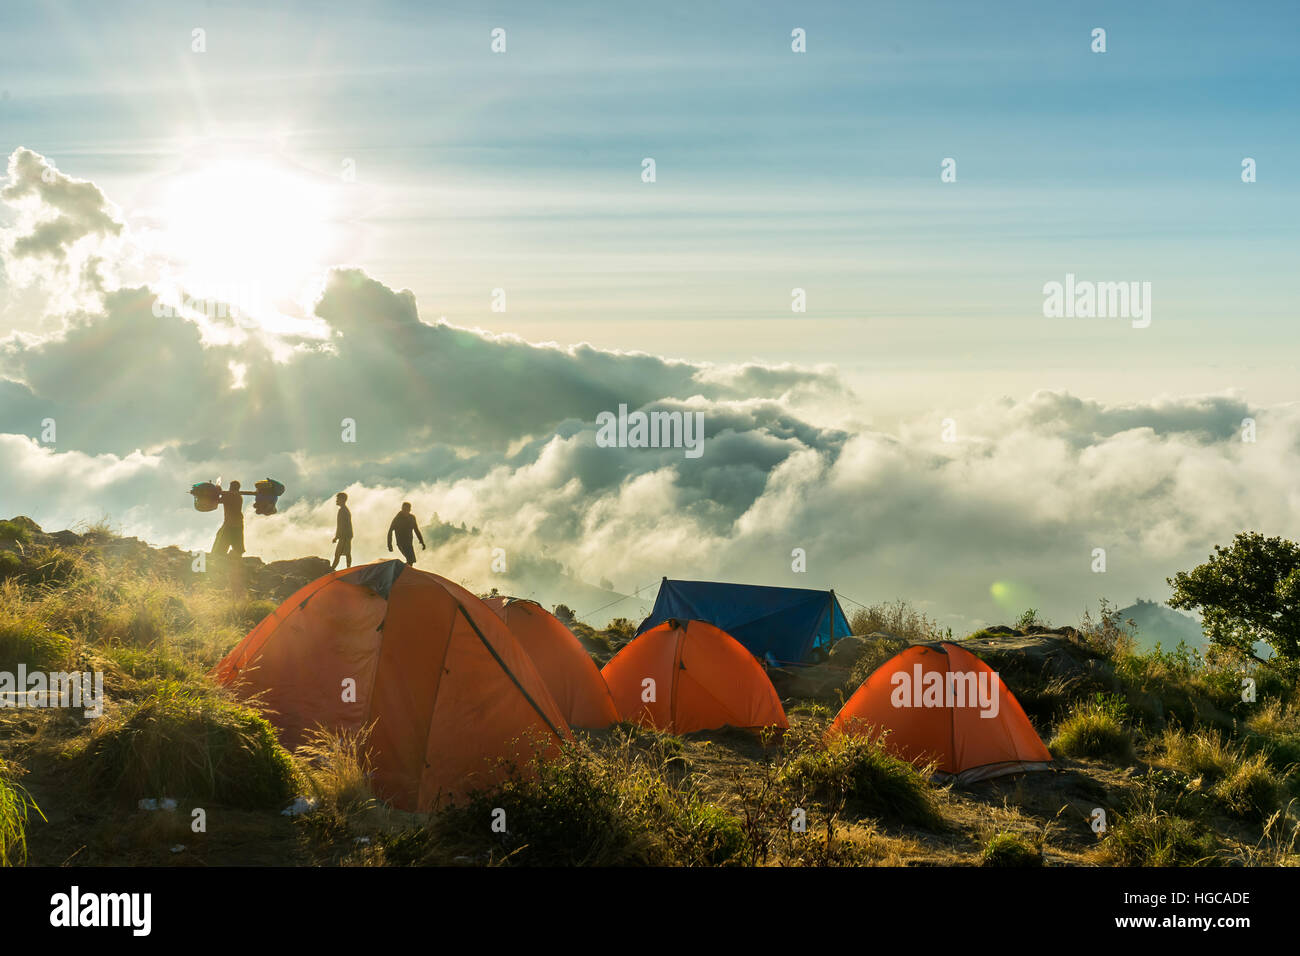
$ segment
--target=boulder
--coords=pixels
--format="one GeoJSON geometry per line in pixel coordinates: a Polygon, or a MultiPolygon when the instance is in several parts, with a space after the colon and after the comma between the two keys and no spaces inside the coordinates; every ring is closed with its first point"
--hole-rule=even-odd
{"type": "Polygon", "coordinates": [[[271,594],[278,600],[285,600],[298,590],[307,584],[330,572],[330,562],[321,557],[304,557],[295,559],[275,561],[264,565],[257,559],[257,566],[250,580],[254,581],[257,590],[271,594]]]}
{"type": "Polygon", "coordinates": [[[1075,628],[1067,626],[1061,627],[1051,627],[1039,625],[1034,625],[1029,627],[1025,633],[1027,635],[1054,635],[1074,639],[1078,639],[1078,632],[1075,628]]]}
{"type": "Polygon", "coordinates": [[[851,668],[828,662],[809,666],[768,669],[768,675],[779,696],[784,699],[790,698],[813,699],[838,702],[837,691],[841,690],[850,678],[851,668]]]}
{"type": "Polygon", "coordinates": [[[858,635],[843,638],[834,645],[829,656],[830,662],[836,665],[850,668],[868,653],[879,655],[882,651],[887,651],[885,658],[905,649],[911,642],[906,639],[888,632],[876,631],[864,636],[858,635]]]}
{"type": "Polygon", "coordinates": [[[837,666],[850,667],[864,653],[868,640],[862,636],[847,636],[838,640],[832,647],[828,655],[829,661],[837,666]]]}

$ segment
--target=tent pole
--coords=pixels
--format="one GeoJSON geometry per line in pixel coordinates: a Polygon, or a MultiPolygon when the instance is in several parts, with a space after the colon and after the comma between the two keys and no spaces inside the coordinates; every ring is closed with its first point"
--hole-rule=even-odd
{"type": "Polygon", "coordinates": [[[830,601],[828,611],[830,618],[830,646],[833,647],[835,642],[834,633],[835,620],[834,613],[836,602],[835,593],[832,587],[830,590],[830,601]]]}

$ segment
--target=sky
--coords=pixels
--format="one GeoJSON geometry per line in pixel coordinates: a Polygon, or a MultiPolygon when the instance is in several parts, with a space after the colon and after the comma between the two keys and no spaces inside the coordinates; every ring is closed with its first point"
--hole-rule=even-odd
{"type": "Polygon", "coordinates": [[[1088,601],[1168,596],[1164,581],[1243,529],[1297,537],[1297,250],[1298,7],[1284,3],[1033,3],[393,4],[33,3],[0,8],[0,368],[0,508],[56,527],[105,517],[151,542],[206,547],[216,527],[183,494],[194,480],[274,475],[290,486],[280,517],[249,519],[249,551],[269,559],[328,552],[334,490],[351,489],[362,560],[382,556],[381,531],[402,499],[450,526],[426,565],[486,589],[492,547],[509,554],[515,586],[556,601],[576,580],[629,592],[669,575],[831,588],[867,602],[907,597],[956,629],[1005,618],[1032,604],[1071,624],[1088,601]],[[672,449],[600,448],[596,417],[619,407],[702,412],[709,440],[699,460],[672,449]],[[1150,283],[1150,319],[1045,317],[1044,286],[1070,275],[1086,281],[1150,283]],[[342,419],[357,421],[358,442],[340,441],[342,419]],[[807,551],[808,571],[791,571],[793,548],[807,551]]]}

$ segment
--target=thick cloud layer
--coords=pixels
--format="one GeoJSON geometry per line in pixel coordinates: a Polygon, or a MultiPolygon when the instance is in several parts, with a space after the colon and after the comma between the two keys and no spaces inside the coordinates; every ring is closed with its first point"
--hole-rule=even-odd
{"type": "MultiPolygon", "coordinates": [[[[25,512],[51,528],[107,516],[127,533],[192,548],[209,546],[217,521],[189,508],[188,485],[203,479],[277,477],[290,487],[279,517],[248,517],[249,550],[268,559],[330,553],[336,490],[350,492],[360,561],[385,556],[382,532],[402,501],[409,500],[431,533],[427,566],[481,589],[524,590],[550,603],[597,601],[578,581],[629,592],[667,575],[824,587],[860,601],[910,597],[956,630],[1036,607],[1069,622],[1097,598],[1164,597],[1164,577],[1203,559],[1212,546],[1247,528],[1299,536],[1300,405],[1255,410],[1237,395],[1168,397],[1122,406],[1051,391],[966,410],[945,429],[938,414],[922,413],[892,434],[847,425],[812,411],[836,402],[859,413],[834,370],[760,365],[718,367],[578,346],[543,345],[421,319],[415,298],[353,268],[331,272],[314,310],[320,337],[275,335],[241,315],[162,309],[150,285],[104,289],[94,305],[50,318],[57,332],[0,338],[0,515],[25,512]],[[694,459],[678,448],[600,447],[596,416],[619,407],[704,414],[705,453],[694,459]],[[807,573],[791,570],[795,548],[807,552],[807,573]]],[[[26,218],[63,225],[24,232],[5,247],[5,269],[41,251],[54,257],[71,243],[119,237],[105,200],[91,183],[50,191],[25,150],[14,156],[3,197],[33,202],[26,218]]],[[[632,600],[594,615],[635,614],[645,603],[632,600]]]]}

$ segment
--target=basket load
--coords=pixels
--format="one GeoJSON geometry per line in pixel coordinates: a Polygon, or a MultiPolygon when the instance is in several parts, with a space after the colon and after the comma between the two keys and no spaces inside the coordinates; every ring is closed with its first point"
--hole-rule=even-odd
{"type": "Polygon", "coordinates": [[[194,499],[195,510],[202,512],[210,512],[215,510],[219,507],[221,490],[218,485],[210,481],[206,481],[192,485],[190,492],[194,499]]]}
{"type": "Polygon", "coordinates": [[[278,481],[268,477],[255,482],[254,510],[257,515],[271,515],[276,513],[278,498],[285,492],[285,486],[278,481]]]}

